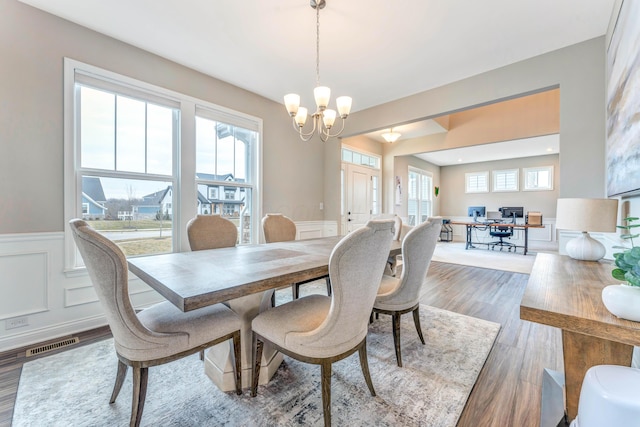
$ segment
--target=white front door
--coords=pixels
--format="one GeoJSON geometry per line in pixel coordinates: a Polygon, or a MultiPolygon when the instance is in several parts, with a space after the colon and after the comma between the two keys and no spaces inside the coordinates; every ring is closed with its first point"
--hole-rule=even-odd
{"type": "Polygon", "coordinates": [[[374,200],[379,200],[379,196],[374,198],[374,192],[380,192],[377,183],[379,180],[379,170],[347,163],[343,163],[344,179],[343,186],[344,184],[343,193],[345,198],[343,216],[342,220],[343,226],[343,235],[365,225],[372,215],[378,213],[374,205],[374,200]]]}

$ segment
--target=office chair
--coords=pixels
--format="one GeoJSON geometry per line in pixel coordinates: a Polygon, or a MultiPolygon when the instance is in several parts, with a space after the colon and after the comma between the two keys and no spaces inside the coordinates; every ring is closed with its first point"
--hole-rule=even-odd
{"type": "MultiPolygon", "coordinates": [[[[500,246],[501,252],[504,247],[507,247],[509,252],[513,248],[515,252],[516,246],[514,243],[504,241],[505,238],[511,238],[513,235],[513,227],[503,226],[497,225],[495,226],[491,226],[489,234],[492,237],[500,238],[498,239],[500,240],[489,243],[489,245],[494,251],[496,246],[500,246]]],[[[515,225],[515,215],[513,218],[513,222],[515,225]]]]}

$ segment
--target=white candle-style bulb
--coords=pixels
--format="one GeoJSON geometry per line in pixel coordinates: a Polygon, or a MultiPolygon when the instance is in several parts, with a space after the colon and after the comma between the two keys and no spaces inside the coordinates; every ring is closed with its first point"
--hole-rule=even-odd
{"type": "Polygon", "coordinates": [[[352,103],[352,98],[348,96],[341,96],[336,99],[336,101],[338,112],[341,118],[345,119],[349,114],[351,109],[352,103]]]}
{"type": "Polygon", "coordinates": [[[329,129],[332,127],[335,121],[336,117],[336,111],[331,109],[325,109],[323,113],[323,121],[326,128],[329,129]]]}
{"type": "Polygon", "coordinates": [[[321,112],[328,106],[330,99],[330,88],[323,86],[319,86],[314,89],[314,96],[317,107],[321,112]]]}
{"type": "Polygon", "coordinates": [[[299,107],[299,108],[296,115],[295,116],[295,121],[299,127],[303,127],[305,125],[307,118],[307,108],[303,107],[299,107]]]}
{"type": "Polygon", "coordinates": [[[284,96],[284,100],[285,106],[290,116],[293,117],[297,114],[299,108],[300,102],[300,96],[297,94],[292,93],[284,96]]]}

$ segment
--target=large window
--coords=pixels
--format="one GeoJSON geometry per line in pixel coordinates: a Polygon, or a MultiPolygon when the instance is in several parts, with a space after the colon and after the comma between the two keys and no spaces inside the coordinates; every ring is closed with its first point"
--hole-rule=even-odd
{"type": "MultiPolygon", "coordinates": [[[[189,249],[180,247],[181,237],[188,220],[197,214],[219,213],[230,218],[239,228],[240,243],[253,243],[257,224],[257,168],[261,123],[259,119],[219,107],[212,104],[65,58],[65,218],[83,217],[94,228],[118,244],[128,257],[189,249]]],[[[71,239],[67,239],[66,265],[69,270],[82,265],[71,239]]]]}
{"type": "Polygon", "coordinates": [[[432,198],[433,189],[432,174],[428,172],[410,167],[408,173],[408,215],[409,225],[415,226],[424,222],[431,216],[433,207],[432,198]]]}
{"type": "Polygon", "coordinates": [[[198,214],[209,213],[220,214],[235,223],[239,230],[239,243],[251,243],[253,235],[251,225],[252,219],[252,200],[251,196],[254,182],[251,166],[251,155],[253,147],[257,144],[258,136],[257,131],[234,125],[216,120],[216,112],[203,109],[197,109],[196,124],[196,180],[198,184],[198,214]]]}

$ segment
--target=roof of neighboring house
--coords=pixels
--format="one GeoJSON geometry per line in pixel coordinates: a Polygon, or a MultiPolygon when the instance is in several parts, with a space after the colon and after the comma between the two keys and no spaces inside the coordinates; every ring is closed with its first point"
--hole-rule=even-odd
{"type": "Polygon", "coordinates": [[[82,176],[82,192],[87,195],[87,197],[97,202],[106,202],[106,198],[103,189],[100,178],[96,177],[92,177],[82,176]]]}
{"type": "Polygon", "coordinates": [[[227,181],[244,182],[244,179],[234,179],[234,178],[233,174],[216,175],[214,174],[197,173],[196,176],[197,180],[198,179],[213,181],[227,181]]]}
{"type": "Polygon", "coordinates": [[[141,202],[137,205],[159,205],[165,197],[167,193],[171,188],[169,185],[166,189],[161,190],[154,193],[143,196],[141,202]]]}

